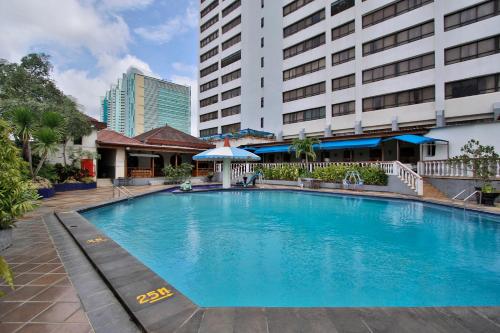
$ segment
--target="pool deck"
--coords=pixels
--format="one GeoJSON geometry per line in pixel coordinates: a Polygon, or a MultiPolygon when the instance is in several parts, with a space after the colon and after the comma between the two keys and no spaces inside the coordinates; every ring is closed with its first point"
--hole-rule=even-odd
{"type": "MultiPolygon", "coordinates": [[[[98,230],[75,211],[85,207],[102,205],[113,201],[110,187],[95,190],[68,192],[43,201],[42,206],[19,223],[14,232],[14,245],[0,254],[5,256],[15,272],[16,291],[12,291],[5,286],[0,287],[8,295],[0,299],[0,332],[78,332],[270,332],[500,332],[500,307],[333,308],[249,308],[245,307],[225,308],[203,308],[199,307],[98,230]],[[164,287],[169,291],[164,298],[157,300],[158,290],[164,287]]],[[[135,196],[170,188],[167,186],[130,187],[135,196]]],[[[405,199],[409,197],[364,192],[355,194],[405,199]]],[[[320,190],[317,192],[352,194],[352,191],[320,190]]],[[[291,189],[287,187],[259,186],[268,189],[291,189]]],[[[491,207],[487,212],[499,214],[500,209],[491,207]]],[[[429,201],[440,204],[451,202],[429,201]]]]}

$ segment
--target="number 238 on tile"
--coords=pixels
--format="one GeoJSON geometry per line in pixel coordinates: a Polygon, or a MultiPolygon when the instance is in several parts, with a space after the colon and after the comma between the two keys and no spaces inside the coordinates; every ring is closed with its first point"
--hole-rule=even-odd
{"type": "Polygon", "coordinates": [[[161,300],[172,297],[174,294],[173,292],[165,287],[164,287],[154,290],[150,291],[144,294],[138,295],[136,298],[137,302],[140,304],[154,303],[161,300]]]}

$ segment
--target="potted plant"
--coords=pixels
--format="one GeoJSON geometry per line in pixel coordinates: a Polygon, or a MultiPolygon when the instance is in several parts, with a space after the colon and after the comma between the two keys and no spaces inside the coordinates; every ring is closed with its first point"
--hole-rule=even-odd
{"type": "Polygon", "coordinates": [[[485,146],[480,144],[479,141],[472,139],[467,142],[461,149],[461,155],[451,158],[450,161],[454,164],[461,164],[472,171],[472,175],[475,179],[479,179],[481,183],[480,186],[476,186],[474,190],[482,192],[476,195],[477,204],[494,205],[495,200],[500,194],[492,185],[492,178],[496,175],[493,166],[495,166],[499,159],[499,155],[495,152],[495,148],[492,146],[485,146]]]}
{"type": "Polygon", "coordinates": [[[207,180],[208,182],[212,182],[214,176],[214,172],[213,171],[209,171],[207,175],[207,180]]]}

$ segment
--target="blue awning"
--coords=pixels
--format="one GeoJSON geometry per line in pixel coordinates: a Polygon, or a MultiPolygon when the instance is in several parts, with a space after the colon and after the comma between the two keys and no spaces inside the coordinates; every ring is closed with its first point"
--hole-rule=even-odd
{"type": "Polygon", "coordinates": [[[421,136],[419,135],[407,134],[405,135],[401,135],[388,138],[384,140],[384,142],[386,141],[397,140],[415,144],[422,144],[429,143],[437,141],[444,141],[446,140],[442,140],[428,137],[421,136]]]}
{"type": "Polygon", "coordinates": [[[323,150],[347,149],[364,148],[369,148],[376,147],[381,143],[381,138],[369,138],[365,139],[360,139],[348,140],[334,141],[324,142],[320,144],[320,149],[323,150]]]}
{"type": "Polygon", "coordinates": [[[278,145],[280,146],[275,146],[261,147],[254,151],[256,152],[253,153],[258,154],[273,153],[288,152],[289,150],[290,145],[278,145]]]}
{"type": "MultiPolygon", "coordinates": [[[[313,148],[317,150],[351,149],[360,148],[367,148],[376,147],[381,143],[381,138],[369,138],[365,139],[343,140],[337,141],[323,142],[323,143],[314,145],[313,148]]],[[[254,151],[255,154],[276,153],[289,152],[290,145],[280,145],[274,146],[261,147],[254,151]]]]}

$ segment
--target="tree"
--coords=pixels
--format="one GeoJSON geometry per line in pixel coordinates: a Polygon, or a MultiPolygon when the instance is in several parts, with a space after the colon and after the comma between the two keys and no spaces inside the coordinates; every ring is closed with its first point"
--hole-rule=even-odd
{"type": "Polygon", "coordinates": [[[63,160],[65,167],[67,164],[67,158],[66,153],[68,141],[74,138],[79,138],[90,134],[92,130],[90,123],[87,117],[81,112],[73,112],[78,109],[78,105],[73,101],[66,97],[62,109],[62,113],[65,118],[65,126],[62,132],[62,139],[63,145],[62,150],[63,160]]]}
{"type": "Polygon", "coordinates": [[[314,150],[314,145],[320,143],[318,139],[314,138],[306,138],[304,139],[294,139],[289,149],[289,153],[293,150],[295,151],[295,155],[297,159],[301,159],[300,158],[303,154],[305,155],[306,163],[308,163],[308,159],[309,157],[313,160],[317,159],[316,158],[316,154],[314,150]]]}
{"type": "Polygon", "coordinates": [[[32,137],[33,131],[35,130],[36,122],[35,114],[25,107],[18,107],[14,109],[12,116],[12,120],[15,130],[14,134],[17,138],[22,144],[23,150],[23,157],[29,164],[30,175],[33,176],[32,157],[30,141],[32,137]]]}
{"type": "Polygon", "coordinates": [[[33,174],[33,179],[35,180],[38,173],[45,162],[49,154],[55,153],[58,148],[60,136],[56,129],[47,127],[42,127],[34,133],[34,137],[36,141],[34,145],[34,152],[40,155],[40,160],[36,169],[33,174]]]}
{"type": "Polygon", "coordinates": [[[461,148],[461,155],[449,159],[452,164],[462,164],[467,168],[471,169],[474,177],[477,177],[482,180],[483,188],[490,187],[491,180],[496,174],[494,167],[499,159],[499,154],[495,152],[495,146],[487,146],[481,145],[479,141],[471,139],[461,148]]]}

